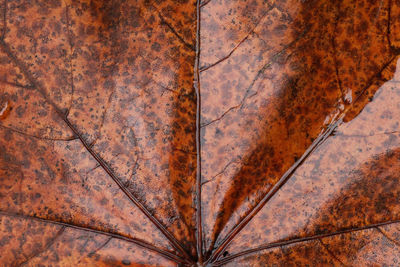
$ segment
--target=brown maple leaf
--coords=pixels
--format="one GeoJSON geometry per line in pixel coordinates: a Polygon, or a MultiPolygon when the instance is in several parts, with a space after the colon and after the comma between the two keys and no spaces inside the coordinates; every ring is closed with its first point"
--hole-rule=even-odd
{"type": "Polygon", "coordinates": [[[396,68],[400,53],[400,2],[396,0],[371,1],[367,0],[151,0],[0,0],[0,232],[0,266],[344,266],[398,266],[400,261],[400,74],[396,68]]]}

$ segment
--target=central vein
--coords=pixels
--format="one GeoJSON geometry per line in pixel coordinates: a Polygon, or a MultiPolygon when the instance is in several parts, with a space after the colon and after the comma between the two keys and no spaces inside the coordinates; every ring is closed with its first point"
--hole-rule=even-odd
{"type": "Polygon", "coordinates": [[[201,105],[200,82],[200,65],[199,67],[200,59],[200,0],[197,0],[196,7],[196,52],[194,70],[194,87],[197,101],[196,102],[196,148],[197,160],[196,183],[196,228],[197,251],[198,261],[201,265],[203,263],[202,236],[201,195],[201,137],[200,133],[201,129],[200,125],[201,121],[201,105]]]}

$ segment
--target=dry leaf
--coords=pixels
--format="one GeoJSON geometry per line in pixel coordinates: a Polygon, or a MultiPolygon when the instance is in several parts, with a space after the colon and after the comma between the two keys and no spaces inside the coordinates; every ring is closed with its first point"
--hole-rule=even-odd
{"type": "Polygon", "coordinates": [[[339,266],[398,266],[400,262],[400,95],[400,0],[371,1],[367,0],[181,0],[177,1],[145,0],[0,0],[0,228],[1,266],[339,266]]]}

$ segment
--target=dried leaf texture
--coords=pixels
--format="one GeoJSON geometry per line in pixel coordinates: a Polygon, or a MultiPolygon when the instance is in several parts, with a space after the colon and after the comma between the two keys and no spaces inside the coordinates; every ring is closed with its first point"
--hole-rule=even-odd
{"type": "Polygon", "coordinates": [[[400,2],[396,0],[369,1],[365,0],[233,0],[135,0],[131,1],[69,0],[0,0],[0,232],[0,266],[396,266],[400,264],[400,175],[400,2]]]}
{"type": "MultiPolygon", "coordinates": [[[[202,61],[209,62],[202,70],[202,144],[203,194],[209,196],[202,199],[205,225],[205,242],[209,244],[206,248],[221,257],[223,249],[260,208],[275,194],[285,179],[291,182],[298,180],[298,184],[289,187],[297,193],[300,183],[306,192],[314,185],[291,176],[296,169],[305,168],[308,155],[316,156],[315,148],[326,142],[333,142],[334,138],[326,138],[343,121],[351,121],[364,107],[380,86],[392,78],[396,69],[397,51],[388,41],[388,22],[389,2],[383,2],[379,5],[366,1],[266,1],[252,1],[245,4],[238,1],[211,1],[202,11],[202,36],[205,44],[212,44],[219,50],[203,48],[202,61]],[[236,22],[232,27],[224,28],[224,22],[217,28],[207,18],[232,15],[236,22]],[[224,36],[231,49],[214,42],[212,36],[224,36]],[[241,25],[254,25],[249,28],[241,25]]],[[[278,191],[282,198],[279,217],[269,204],[264,209],[273,217],[274,224],[253,220],[253,224],[244,230],[254,233],[261,232],[264,239],[279,226],[279,232],[286,232],[282,220],[288,220],[287,224],[296,227],[300,218],[288,212],[287,205],[291,205],[300,211],[304,195],[299,194],[299,199],[293,200],[286,194],[278,191]]],[[[332,167],[319,176],[324,185],[346,162],[352,171],[357,168],[343,150],[347,149],[366,156],[365,152],[356,152],[359,147],[365,150],[368,140],[359,145],[357,138],[352,142],[347,137],[346,144],[335,143],[335,152],[325,149],[324,156],[329,152],[336,156],[326,163],[332,167]]],[[[241,242],[241,248],[257,245],[259,240],[254,235],[235,238],[234,242],[241,242]]],[[[384,136],[369,138],[377,143],[369,144],[376,149],[391,149],[382,144],[384,136]]],[[[316,199],[305,200],[304,206],[313,206],[312,201],[328,201],[329,196],[315,195],[316,199]]],[[[378,107],[367,121],[384,120],[379,116],[385,111],[378,107]]],[[[358,131],[365,130],[364,135],[373,134],[372,130],[360,123],[358,131]]],[[[397,125],[399,117],[393,116],[390,123],[397,125]]],[[[394,103],[399,96],[394,93],[394,103]]],[[[397,144],[390,148],[395,149],[397,144]]]]}
{"type": "MultiPolygon", "coordinates": [[[[1,42],[5,84],[3,96],[9,100],[13,110],[8,117],[2,120],[2,166],[16,174],[3,178],[14,186],[15,193],[4,187],[9,197],[1,201],[4,210],[42,218],[61,220],[147,241],[155,246],[171,248],[163,234],[167,233],[174,246],[183,245],[178,250],[190,250],[194,235],[192,197],[195,165],[194,128],[196,108],[192,93],[194,50],[183,43],[177,35],[192,43],[193,36],[187,35],[194,26],[167,25],[164,10],[181,17],[190,3],[179,5],[172,2],[158,6],[147,1],[37,1],[7,1],[5,37],[1,42]]],[[[194,14],[184,14],[193,19],[194,14]]],[[[192,25],[186,22],[178,25],[192,25]]]]}
{"type": "Polygon", "coordinates": [[[139,246],[127,240],[121,239],[117,237],[102,234],[60,224],[49,223],[44,221],[28,219],[19,217],[0,215],[0,230],[2,234],[2,244],[8,246],[9,252],[0,256],[1,261],[8,266],[130,266],[174,266],[173,262],[165,259],[156,253],[139,246]]]}

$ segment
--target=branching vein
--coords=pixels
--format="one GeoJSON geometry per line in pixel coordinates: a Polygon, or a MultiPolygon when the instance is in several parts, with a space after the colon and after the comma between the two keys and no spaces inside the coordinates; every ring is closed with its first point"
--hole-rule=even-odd
{"type": "Polygon", "coordinates": [[[182,246],[179,242],[161,223],[123,184],[120,178],[116,176],[116,175],[106,162],[93,150],[82,135],[73,124],[69,121],[65,112],[64,112],[50,99],[42,85],[34,78],[27,68],[24,63],[19,60],[13,53],[11,49],[8,44],[3,41],[5,40],[0,40],[0,46],[2,49],[15,64],[19,67],[21,71],[26,77],[29,81],[43,97],[49,104],[53,106],[56,112],[66,124],[79,139],[83,145],[91,155],[101,166],[104,170],[109,176],[118,186],[136,207],[138,207],[145,215],[163,234],[171,243],[175,248],[183,254],[187,261],[191,258],[182,246]]]}

